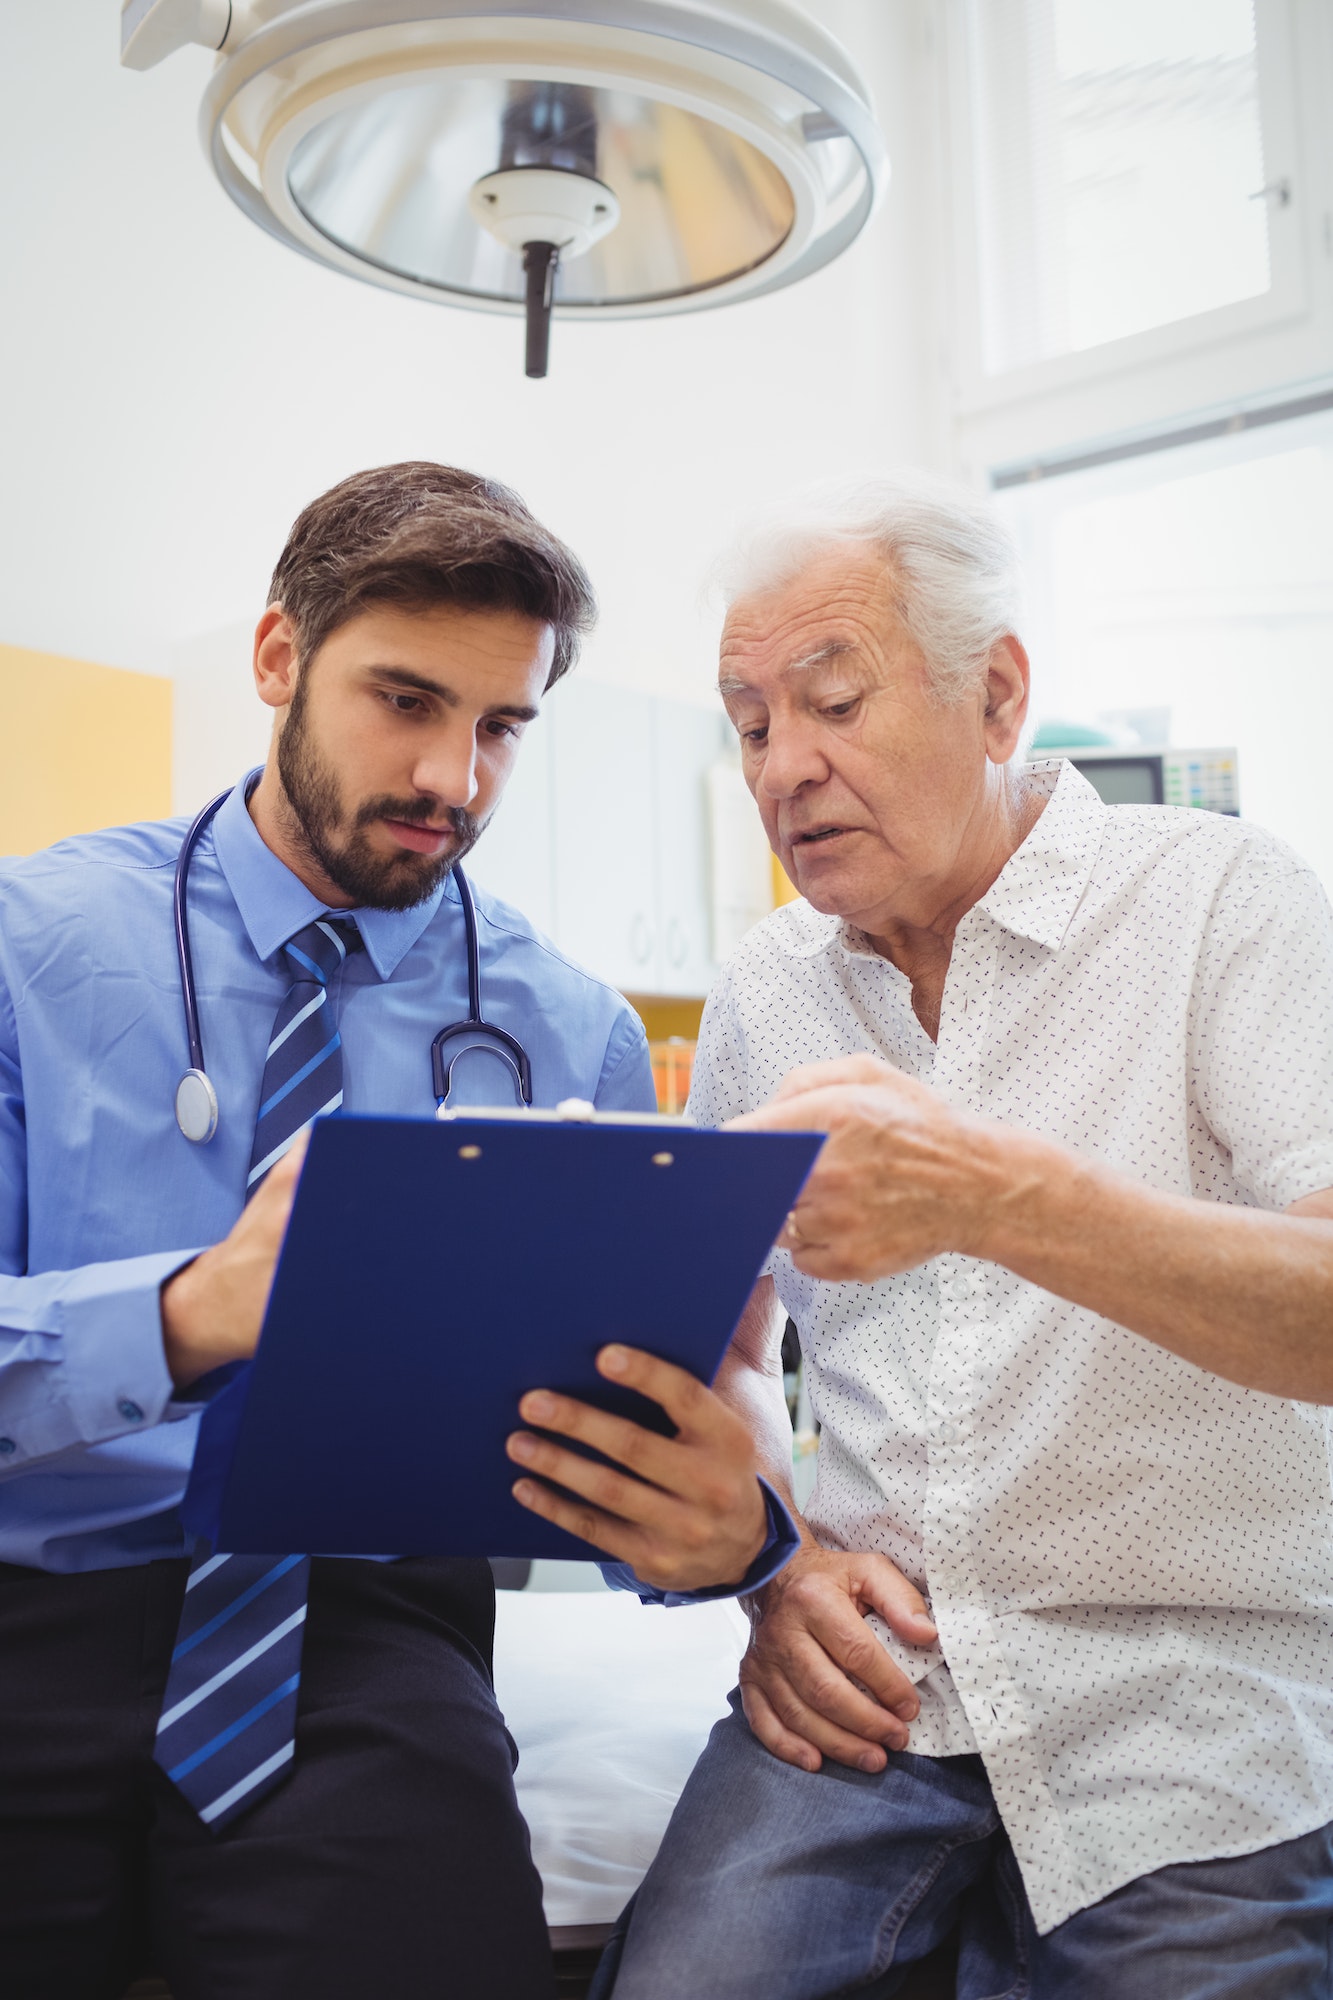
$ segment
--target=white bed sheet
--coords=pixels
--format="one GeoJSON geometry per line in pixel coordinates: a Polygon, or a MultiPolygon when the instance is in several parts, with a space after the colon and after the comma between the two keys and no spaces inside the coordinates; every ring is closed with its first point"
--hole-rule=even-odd
{"type": "Polygon", "coordinates": [[[500,1592],[497,1598],[495,1673],[497,1696],[521,1755],[515,1781],[543,1882],[547,1923],[552,1926],[610,1923],[634,1891],[655,1853],[671,1811],[715,1720],[723,1714],[748,1637],[746,1616],[732,1600],[666,1610],[622,1593],[500,1592]]]}

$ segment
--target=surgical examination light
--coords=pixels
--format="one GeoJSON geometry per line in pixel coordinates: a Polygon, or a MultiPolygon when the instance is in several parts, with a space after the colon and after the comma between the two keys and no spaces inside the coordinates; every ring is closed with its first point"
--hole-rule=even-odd
{"type": "Polygon", "coordinates": [[[888,165],[865,84],[844,49],[793,0],[123,0],[121,62],[145,70],[191,42],[219,51],[201,108],[201,135],[215,172],[233,201],[278,241],[331,268],[418,299],[526,316],[526,373],[545,375],[551,318],[629,318],[687,311],[757,296],[802,279],[831,260],[858,236],[885,185],[888,165]]]}

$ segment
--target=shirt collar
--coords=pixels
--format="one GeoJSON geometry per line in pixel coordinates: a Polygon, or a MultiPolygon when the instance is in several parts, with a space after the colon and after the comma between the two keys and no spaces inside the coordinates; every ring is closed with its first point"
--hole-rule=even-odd
{"type": "Polygon", "coordinates": [[[1035,787],[1047,792],[1047,804],[1029,834],[975,908],[1012,933],[1051,950],[1059,949],[1088,882],[1110,810],[1086,778],[1064,759],[1053,759],[1031,765],[1027,774],[1035,787]]]}
{"type": "MultiPolygon", "coordinates": [[[[256,955],[262,961],[271,958],[301,928],[329,910],[263,841],[249,814],[245,797],[253,772],[232,790],[215,816],[212,829],[216,855],[256,955]]],[[[334,916],[351,916],[357,924],[369,958],[381,980],[388,980],[435,915],[445,888],[442,883],[427,900],[406,910],[365,909],[332,911],[334,916]]]]}
{"type": "MultiPolygon", "coordinates": [[[[1053,950],[1059,947],[1085,888],[1109,810],[1090,783],[1065,759],[1052,759],[1029,765],[1027,775],[1035,787],[1047,794],[1047,803],[1031,832],[1007,863],[988,893],[974,906],[1010,932],[1053,950]]],[[[788,953],[795,958],[812,957],[836,944],[851,956],[881,958],[863,932],[836,917],[817,912],[802,903],[790,906],[788,953]]]]}

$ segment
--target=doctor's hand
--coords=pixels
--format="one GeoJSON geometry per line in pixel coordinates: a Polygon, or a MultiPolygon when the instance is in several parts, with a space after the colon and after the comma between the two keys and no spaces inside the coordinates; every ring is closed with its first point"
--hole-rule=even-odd
{"type": "Polygon", "coordinates": [[[712,1391],[686,1371],[635,1349],[613,1344],[598,1353],[597,1368],[609,1381],[634,1389],[662,1407],[677,1429],[675,1438],[662,1437],[631,1422],[543,1389],[526,1394],[518,1407],[523,1421],[592,1446],[616,1463],[608,1467],[552,1440],[519,1431],[507,1440],[508,1456],[532,1475],[515,1483],[513,1493],[524,1506],[632,1567],[637,1577],[658,1589],[681,1592],[740,1582],[768,1539],[767,1510],[758,1479],[756,1454],[746,1426],[712,1391]],[[567,1490],[568,1498],[544,1483],[549,1479],[567,1490]]]}
{"type": "Polygon", "coordinates": [[[169,1278],[161,1289],[160,1302],[165,1359],[174,1384],[182,1389],[223,1364],[254,1355],[307,1144],[304,1132],[270,1171],[226,1238],[169,1278]]]}
{"type": "Polygon", "coordinates": [[[826,1131],[827,1139],[778,1241],[801,1271],[818,1279],[868,1281],[904,1271],[946,1252],[985,1257],[990,1233],[1008,1205],[1022,1200],[1027,1180],[1023,1168],[1025,1135],[954,1109],[928,1087],[868,1055],[803,1066],[790,1073],[769,1105],[731,1121],[726,1129],[745,1131],[826,1131]]]}
{"type": "Polygon", "coordinates": [[[777,1758],[809,1771],[818,1771],[824,1757],[870,1773],[884,1769],[888,1752],[907,1749],[910,1723],[920,1710],[914,1687],[864,1620],[874,1610],[906,1643],[926,1647],[938,1636],[920,1594],[886,1556],[829,1551],[807,1542],[780,1574],[748,1600],[754,1631],[739,1674],[744,1711],[753,1733],[777,1758]]]}

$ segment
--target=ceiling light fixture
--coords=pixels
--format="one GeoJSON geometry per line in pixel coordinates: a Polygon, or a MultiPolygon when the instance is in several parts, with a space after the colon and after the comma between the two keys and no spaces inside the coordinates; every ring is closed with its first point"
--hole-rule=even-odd
{"type": "Polygon", "coordinates": [[[629,318],[693,310],[755,296],[802,279],[837,256],[862,229],[887,181],[887,163],[866,87],[844,49],[791,0],[123,0],[121,62],[145,70],[192,41],[220,51],[201,109],[201,134],[213,167],[232,200],[276,239],[333,269],[416,298],[527,317],[527,374],[546,374],[550,318],[629,318]]]}

